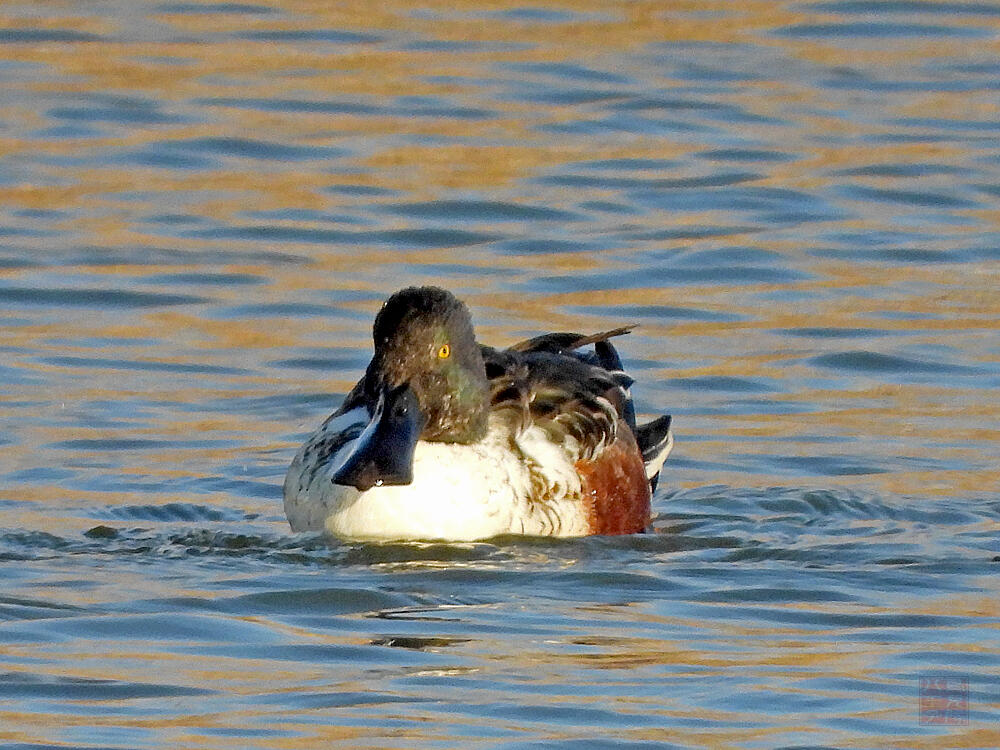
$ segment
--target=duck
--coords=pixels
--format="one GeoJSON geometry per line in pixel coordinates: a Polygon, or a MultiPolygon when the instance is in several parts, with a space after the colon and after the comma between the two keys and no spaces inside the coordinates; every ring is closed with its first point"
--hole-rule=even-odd
{"type": "Polygon", "coordinates": [[[285,514],[293,532],[325,532],[341,539],[378,541],[409,540],[477,541],[505,535],[572,537],[644,533],[650,528],[652,493],[674,441],[669,414],[638,427],[630,391],[632,381],[610,339],[629,333],[632,325],[592,334],[547,333],[499,350],[477,342],[468,307],[447,290],[431,286],[408,287],[390,295],[376,315],[373,327],[374,353],[362,377],[325,421],[305,440],[288,469],[283,488],[285,514]]]}

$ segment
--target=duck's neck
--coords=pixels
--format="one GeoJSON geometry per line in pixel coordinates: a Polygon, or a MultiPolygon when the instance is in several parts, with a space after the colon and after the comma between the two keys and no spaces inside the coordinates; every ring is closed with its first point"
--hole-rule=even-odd
{"type": "Polygon", "coordinates": [[[380,392],[406,383],[414,393],[426,423],[419,439],[434,442],[469,444],[482,440],[487,433],[490,408],[490,391],[481,357],[477,350],[478,361],[456,362],[431,371],[397,372],[392,367],[399,360],[377,351],[365,377],[365,393],[371,404],[376,403],[380,392]]]}
{"type": "Polygon", "coordinates": [[[489,406],[489,390],[485,375],[477,377],[460,367],[446,373],[447,384],[445,398],[434,398],[427,407],[428,423],[420,438],[429,441],[468,444],[478,442],[484,438],[488,428],[489,406]]]}

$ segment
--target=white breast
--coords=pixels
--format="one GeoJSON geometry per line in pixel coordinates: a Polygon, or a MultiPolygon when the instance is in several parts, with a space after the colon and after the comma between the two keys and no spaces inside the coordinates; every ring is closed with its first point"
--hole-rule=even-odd
{"type": "Polygon", "coordinates": [[[367,413],[360,408],[326,424],[310,437],[293,462],[285,479],[285,511],[293,531],[327,531],[339,537],[359,539],[418,539],[477,540],[507,533],[573,536],[589,534],[589,525],[580,496],[579,478],[565,453],[543,440],[541,435],[521,435],[515,444],[499,423],[491,426],[487,439],[471,445],[418,442],[414,456],[413,481],[410,485],[374,487],[365,492],[332,483],[330,477],[354,442],[325,457],[321,447],[340,431],[367,421],[367,413]]]}

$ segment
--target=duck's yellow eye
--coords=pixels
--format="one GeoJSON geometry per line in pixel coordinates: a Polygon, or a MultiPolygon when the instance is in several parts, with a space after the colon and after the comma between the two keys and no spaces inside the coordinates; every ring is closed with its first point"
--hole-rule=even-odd
{"type": "Polygon", "coordinates": [[[450,347],[448,344],[444,344],[437,350],[437,354],[438,358],[445,359],[450,356],[450,347]]]}

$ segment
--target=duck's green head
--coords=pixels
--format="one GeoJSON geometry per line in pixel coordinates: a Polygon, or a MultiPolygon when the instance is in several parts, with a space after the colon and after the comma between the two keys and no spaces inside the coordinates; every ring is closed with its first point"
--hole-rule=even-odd
{"type": "Polygon", "coordinates": [[[365,391],[371,403],[385,393],[405,385],[412,391],[425,422],[420,438],[427,441],[470,443],[482,438],[486,431],[489,403],[489,392],[482,355],[474,334],[471,318],[466,306],[448,291],[434,287],[410,287],[393,294],[384,304],[376,318],[373,329],[375,353],[365,377],[365,391]]]}
{"type": "Polygon", "coordinates": [[[333,482],[365,490],[379,484],[407,484],[411,482],[413,453],[418,440],[468,444],[480,440],[488,430],[489,390],[483,361],[467,308],[449,292],[435,287],[410,287],[397,292],[386,301],[375,320],[373,332],[375,352],[364,377],[363,394],[372,421],[357,440],[350,455],[333,475],[333,482]]]}

